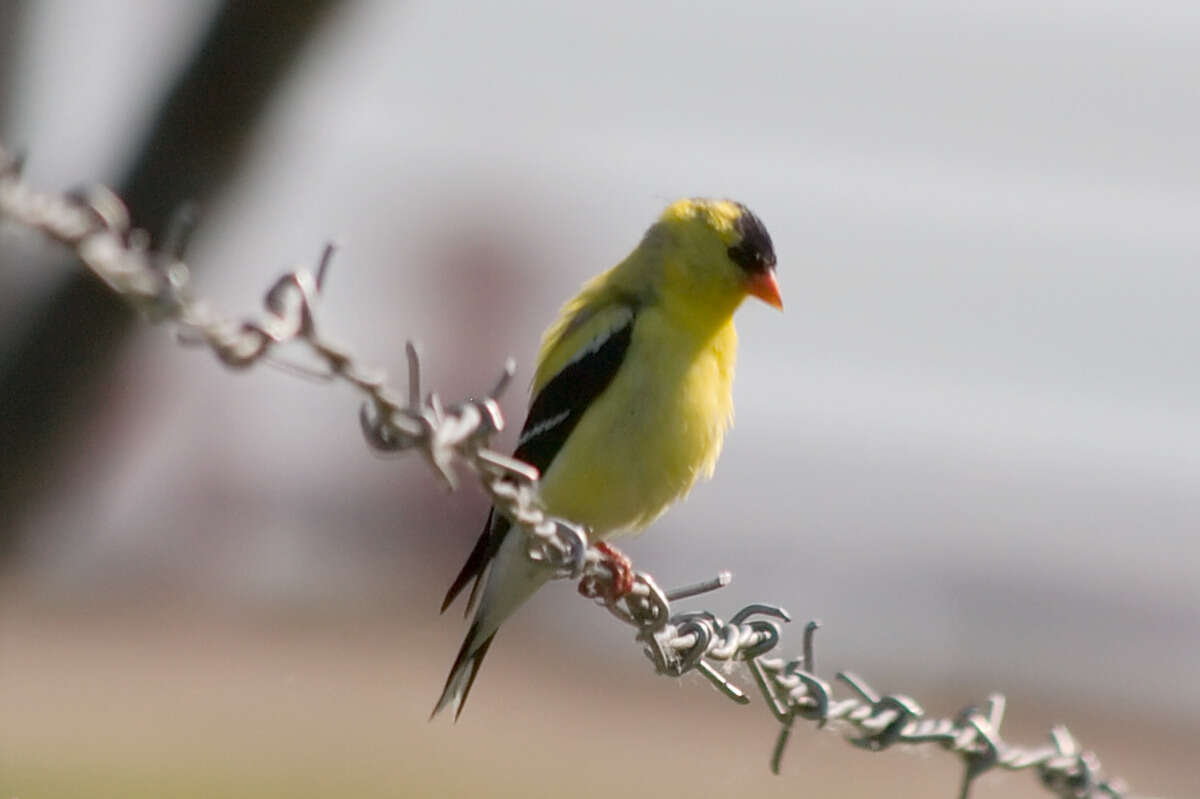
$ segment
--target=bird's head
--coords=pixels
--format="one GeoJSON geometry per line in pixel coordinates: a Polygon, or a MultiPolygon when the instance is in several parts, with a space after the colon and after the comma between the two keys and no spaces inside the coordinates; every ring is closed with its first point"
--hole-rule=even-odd
{"type": "Polygon", "coordinates": [[[714,301],[729,300],[735,308],[745,296],[753,296],[782,311],[782,302],[775,272],[776,258],[770,236],[759,218],[745,206],[735,201],[695,198],[676,201],[667,208],[650,232],[663,237],[662,245],[666,253],[667,280],[680,284],[684,291],[713,297],[714,301]]]}

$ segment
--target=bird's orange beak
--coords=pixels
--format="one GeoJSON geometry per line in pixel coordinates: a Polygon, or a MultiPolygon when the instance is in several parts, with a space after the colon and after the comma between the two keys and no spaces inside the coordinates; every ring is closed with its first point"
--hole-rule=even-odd
{"type": "Polygon", "coordinates": [[[747,284],[747,293],[759,299],[777,309],[783,310],[782,300],[774,269],[767,269],[750,278],[747,284]]]}

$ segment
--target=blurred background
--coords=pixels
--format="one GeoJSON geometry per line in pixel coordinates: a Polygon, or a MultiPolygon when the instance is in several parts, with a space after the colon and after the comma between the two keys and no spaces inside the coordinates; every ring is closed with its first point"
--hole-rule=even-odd
{"type": "MultiPolygon", "coordinates": [[[[824,621],[816,652],[823,675],[854,669],[879,690],[914,694],[930,712],[947,716],[997,690],[1010,698],[1004,738],[1036,745],[1061,721],[1142,795],[1200,796],[1193,751],[1200,728],[1200,373],[1196,366],[1200,189],[1200,5],[1190,2],[817,2],[399,3],[8,0],[0,5],[0,142],[27,150],[29,181],[53,189],[100,180],[118,188],[139,223],[161,240],[172,210],[194,201],[199,223],[188,252],[198,293],[229,314],[252,314],[272,279],[340,241],[320,320],[329,335],[401,380],[405,338],[420,341],[431,385],[452,400],[489,387],[506,355],[517,357],[525,385],[541,328],[582,281],[624,256],[666,202],[683,195],[731,196],[753,207],[774,235],[787,313],[751,304],[739,314],[738,420],[715,478],[625,549],[667,587],[732,570],[733,586],[681,606],[727,614],[754,600],[824,621]]],[[[764,796],[956,796],[959,764],[942,752],[865,754],[830,733],[798,728],[778,778],[766,769],[776,727],[763,706],[735,707],[695,676],[673,682],[654,675],[627,630],[559,584],[544,590],[499,637],[460,724],[427,720],[465,626],[437,605],[479,531],[486,507],[472,485],[449,496],[420,461],[375,459],[360,440],[353,394],[264,368],[238,375],[141,321],[56,249],[8,226],[0,239],[0,796],[17,797],[597,796],[748,791],[764,796]]],[[[1043,796],[1034,775],[989,773],[975,796],[1043,796]]],[[[518,428],[525,398],[515,390],[503,404],[518,428]]]]}

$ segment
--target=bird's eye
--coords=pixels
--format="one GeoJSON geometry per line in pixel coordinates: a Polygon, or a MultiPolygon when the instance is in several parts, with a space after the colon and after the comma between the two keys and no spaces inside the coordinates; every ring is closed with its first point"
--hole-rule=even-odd
{"type": "Polygon", "coordinates": [[[729,258],[743,270],[750,273],[762,272],[774,267],[776,260],[771,239],[762,222],[748,209],[744,210],[734,224],[734,228],[741,236],[739,243],[728,248],[727,253],[729,258]]]}
{"type": "Polygon", "coordinates": [[[728,257],[743,270],[749,272],[759,271],[756,255],[752,250],[744,246],[744,242],[737,245],[729,247],[727,251],[728,257]]]}

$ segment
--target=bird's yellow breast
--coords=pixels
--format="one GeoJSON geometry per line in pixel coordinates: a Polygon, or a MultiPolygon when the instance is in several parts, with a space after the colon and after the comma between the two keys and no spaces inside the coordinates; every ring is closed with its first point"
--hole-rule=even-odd
{"type": "Polygon", "coordinates": [[[658,308],[644,308],[637,321],[627,358],[610,385],[587,410],[540,482],[541,497],[547,512],[591,527],[594,540],[645,527],[690,489],[698,478],[711,476],[733,413],[732,386],[738,336],[731,321],[702,333],[681,327],[658,308]]]}

